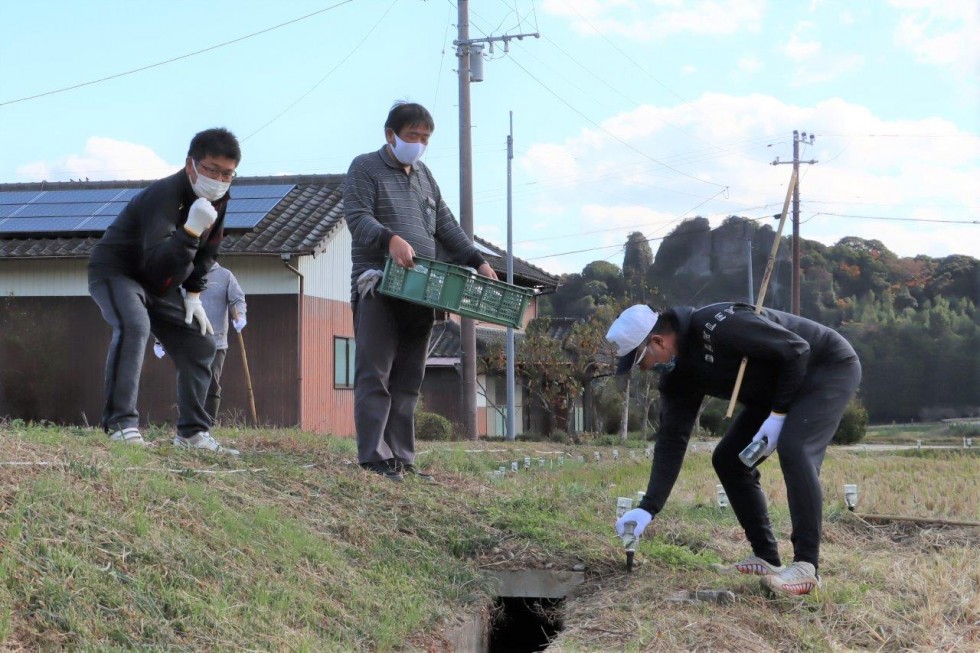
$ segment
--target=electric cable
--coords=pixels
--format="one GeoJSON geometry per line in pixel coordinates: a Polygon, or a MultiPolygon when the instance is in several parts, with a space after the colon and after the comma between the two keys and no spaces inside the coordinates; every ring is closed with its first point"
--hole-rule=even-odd
{"type": "Polygon", "coordinates": [[[158,67],[230,45],[280,28],[337,8],[343,5],[353,2],[355,0],[343,0],[334,5],[283,23],[196,51],[188,53],[162,61],[90,81],[17,99],[0,102],[0,107],[60,93],[96,84],[158,67]]]}

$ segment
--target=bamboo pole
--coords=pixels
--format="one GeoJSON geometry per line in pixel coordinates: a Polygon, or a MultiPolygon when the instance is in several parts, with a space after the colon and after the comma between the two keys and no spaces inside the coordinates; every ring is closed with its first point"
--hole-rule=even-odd
{"type": "MultiPolygon", "coordinates": [[[[756,301],[755,312],[758,316],[762,309],[769,282],[774,268],[777,254],[790,203],[798,180],[797,171],[794,169],[788,186],[776,235],[760,286],[756,301]]],[[[748,360],[746,355],[741,361],[726,414],[726,419],[732,417],[737,399],[743,379],[748,360]]]]}

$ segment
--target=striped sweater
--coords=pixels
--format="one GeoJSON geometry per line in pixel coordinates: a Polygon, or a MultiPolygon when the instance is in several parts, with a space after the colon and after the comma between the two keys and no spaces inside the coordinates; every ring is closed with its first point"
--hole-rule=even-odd
{"type": "Polygon", "coordinates": [[[356,279],[368,269],[383,269],[392,235],[398,235],[409,243],[418,255],[478,268],[485,262],[454,217],[429,169],[421,162],[416,163],[407,174],[401,164],[395,160],[386,144],[380,150],[358,156],[352,162],[347,175],[343,197],[345,219],[352,238],[352,299],[356,297],[356,279]]]}

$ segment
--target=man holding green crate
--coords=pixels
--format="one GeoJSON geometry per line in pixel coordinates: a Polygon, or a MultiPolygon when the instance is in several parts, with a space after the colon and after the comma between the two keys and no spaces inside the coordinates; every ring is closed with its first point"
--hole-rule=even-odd
{"type": "Polygon", "coordinates": [[[450,211],[430,170],[421,161],[435,124],[429,111],[417,103],[398,102],[391,108],[384,126],[386,144],[377,151],[357,156],[349,167],[343,196],[345,217],[352,239],[352,302],[355,338],[354,408],[359,462],[363,468],[398,482],[407,474],[429,481],[432,477],[415,467],[414,413],[423,379],[429,339],[434,320],[433,309],[375,292],[388,255],[400,267],[413,268],[415,254],[433,259],[442,257],[453,263],[473,267],[483,276],[496,279],[496,274],[479,253],[450,211]]]}

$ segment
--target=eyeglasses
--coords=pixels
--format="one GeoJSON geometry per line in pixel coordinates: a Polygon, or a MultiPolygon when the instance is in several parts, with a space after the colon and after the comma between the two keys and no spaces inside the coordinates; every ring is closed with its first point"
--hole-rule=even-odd
{"type": "Polygon", "coordinates": [[[238,176],[236,170],[221,170],[198,162],[197,168],[205,173],[209,177],[213,179],[220,179],[221,181],[230,182],[238,176]]]}

